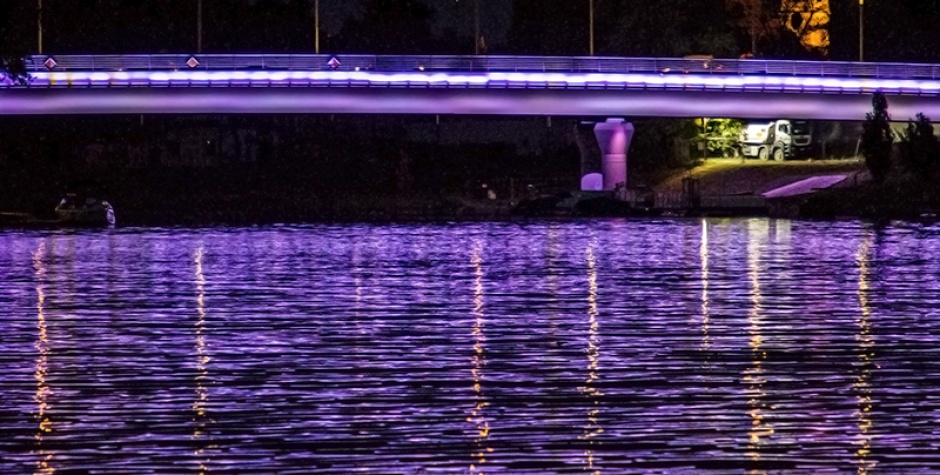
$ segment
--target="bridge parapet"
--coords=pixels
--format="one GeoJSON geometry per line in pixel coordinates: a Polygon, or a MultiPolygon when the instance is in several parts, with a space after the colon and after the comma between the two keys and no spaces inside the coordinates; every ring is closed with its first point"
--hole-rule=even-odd
{"type": "Polygon", "coordinates": [[[410,55],[335,55],[341,63],[337,69],[329,64],[334,55],[295,54],[157,54],[153,55],[32,55],[25,61],[29,72],[179,71],[184,70],[241,71],[248,70],[325,71],[336,69],[348,71],[410,72],[415,71],[466,72],[480,73],[493,72],[623,73],[694,74],[733,74],[898,79],[940,79],[940,64],[898,63],[860,63],[854,62],[692,58],[565,57],[557,56],[496,56],[410,55]]]}

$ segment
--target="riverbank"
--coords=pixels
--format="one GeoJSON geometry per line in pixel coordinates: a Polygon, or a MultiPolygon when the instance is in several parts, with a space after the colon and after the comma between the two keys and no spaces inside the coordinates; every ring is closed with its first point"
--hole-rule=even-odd
{"type": "Polygon", "coordinates": [[[824,219],[844,217],[871,219],[936,220],[940,214],[940,193],[935,184],[908,176],[891,177],[883,183],[866,182],[857,187],[826,190],[806,198],[800,205],[800,213],[801,217],[824,219]]]}
{"type": "Polygon", "coordinates": [[[466,187],[440,186],[435,189],[426,189],[418,186],[400,187],[390,184],[325,179],[304,169],[282,170],[257,168],[240,170],[172,169],[131,170],[118,173],[83,174],[58,172],[40,173],[30,170],[12,170],[0,177],[0,211],[10,217],[0,221],[0,225],[18,225],[28,221],[46,223],[55,219],[54,210],[63,190],[73,181],[94,176],[104,189],[103,197],[113,204],[119,226],[240,225],[337,221],[394,221],[484,219],[507,216],[512,205],[511,194],[498,188],[498,199],[490,200],[479,184],[468,183],[466,187]]]}
{"type": "MultiPolygon", "coordinates": [[[[302,173],[286,171],[229,173],[222,179],[210,171],[161,169],[102,176],[102,180],[121,226],[189,226],[324,222],[465,221],[497,219],[598,216],[631,216],[639,214],[660,214],[718,216],[773,216],[816,219],[851,218],[880,219],[921,219],[939,214],[940,193],[923,181],[895,177],[883,184],[870,183],[863,163],[858,160],[768,162],[734,159],[711,159],[692,169],[674,173],[634,198],[651,198],[631,209],[603,197],[559,190],[574,190],[574,184],[538,191],[539,200],[525,201],[524,192],[498,192],[494,200],[486,190],[476,185],[432,191],[414,189],[400,190],[387,186],[327,184],[302,173]],[[768,192],[798,185],[810,177],[845,177],[839,182],[824,189],[772,199],[764,198],[768,192]],[[695,200],[686,195],[689,179],[694,182],[695,200]]],[[[36,224],[48,226],[54,219],[53,210],[68,177],[64,174],[13,173],[0,178],[5,191],[0,198],[0,209],[8,219],[0,220],[0,226],[18,226],[24,224],[23,216],[30,216],[36,224]]]]}
{"type": "MultiPolygon", "coordinates": [[[[665,212],[692,215],[715,216],[765,215],[783,217],[817,217],[806,210],[804,204],[810,199],[815,199],[823,193],[837,190],[850,194],[854,190],[865,185],[870,179],[862,161],[857,159],[831,160],[806,160],[781,162],[732,159],[709,159],[692,169],[674,173],[652,188],[653,200],[656,208],[665,212]]],[[[843,195],[831,194],[834,200],[843,195]]],[[[833,203],[831,207],[837,207],[839,203],[833,203]]]]}
{"type": "Polygon", "coordinates": [[[690,178],[697,181],[700,196],[723,196],[752,194],[757,195],[813,176],[837,174],[855,175],[865,170],[864,163],[857,159],[835,160],[814,160],[786,161],[782,162],[716,158],[706,160],[701,164],[690,170],[677,172],[669,176],[652,188],[658,193],[682,193],[683,179],[690,178]]]}

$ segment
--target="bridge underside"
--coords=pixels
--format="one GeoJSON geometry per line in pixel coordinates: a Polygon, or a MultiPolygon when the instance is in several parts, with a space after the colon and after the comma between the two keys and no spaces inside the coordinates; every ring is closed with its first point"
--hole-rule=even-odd
{"type": "MultiPolygon", "coordinates": [[[[866,94],[830,94],[787,92],[766,92],[614,89],[438,88],[395,87],[379,88],[280,87],[96,88],[7,89],[0,94],[0,115],[91,114],[205,114],[306,113],[536,115],[616,117],[727,117],[747,119],[767,119],[778,118],[828,120],[862,120],[871,109],[871,96],[866,94]]],[[[888,95],[890,113],[900,121],[922,113],[930,117],[940,117],[940,95],[888,95]]]]}

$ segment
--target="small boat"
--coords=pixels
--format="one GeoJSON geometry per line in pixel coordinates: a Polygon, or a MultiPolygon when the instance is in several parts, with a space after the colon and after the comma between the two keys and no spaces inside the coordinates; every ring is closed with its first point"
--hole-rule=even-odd
{"type": "Polygon", "coordinates": [[[114,210],[110,203],[104,200],[93,197],[81,197],[72,193],[68,193],[62,199],[59,204],[55,209],[56,214],[60,223],[65,224],[96,226],[113,226],[115,222],[114,210]]]}

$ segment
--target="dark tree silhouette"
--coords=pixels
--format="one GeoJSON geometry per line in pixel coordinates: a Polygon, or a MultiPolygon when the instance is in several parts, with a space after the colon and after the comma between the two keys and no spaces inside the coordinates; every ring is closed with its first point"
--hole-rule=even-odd
{"type": "Polygon", "coordinates": [[[891,168],[891,153],[894,135],[890,127],[890,118],[887,99],[883,93],[877,91],[873,98],[873,112],[866,114],[866,119],[863,125],[863,133],[861,146],[866,165],[876,182],[883,182],[891,168]]]}
{"type": "Polygon", "coordinates": [[[348,20],[333,43],[337,51],[361,53],[388,54],[413,54],[430,53],[436,51],[436,42],[432,32],[433,10],[414,0],[368,0],[364,8],[355,17],[348,20]]]}
{"type": "Polygon", "coordinates": [[[634,56],[683,56],[693,54],[704,54],[719,57],[737,56],[740,52],[726,8],[720,0],[665,0],[657,2],[638,0],[609,0],[598,3],[598,37],[599,51],[603,54],[634,56]]]}
{"type": "Polygon", "coordinates": [[[589,22],[589,7],[587,1],[515,0],[513,20],[509,36],[508,50],[517,54],[552,55],[587,55],[589,48],[588,28],[589,22]]]}
{"type": "Polygon", "coordinates": [[[759,54],[759,46],[762,41],[778,36],[780,31],[779,12],[779,1],[772,4],[766,0],[723,0],[729,9],[734,24],[744,32],[749,40],[748,46],[745,51],[754,56],[759,54]]]}
{"type": "Polygon", "coordinates": [[[6,2],[0,2],[0,52],[5,52],[7,45],[10,26],[13,17],[12,13],[13,11],[13,2],[8,1],[6,2]]]}
{"type": "Polygon", "coordinates": [[[29,80],[29,75],[23,57],[24,56],[15,55],[9,56],[0,57],[0,81],[7,79],[16,84],[22,85],[26,85],[29,80]]]}
{"type": "Polygon", "coordinates": [[[916,119],[909,122],[899,141],[901,162],[910,170],[918,174],[921,178],[929,180],[932,174],[936,171],[937,165],[940,160],[940,143],[934,133],[933,125],[928,117],[921,113],[917,115],[916,119]]]}

